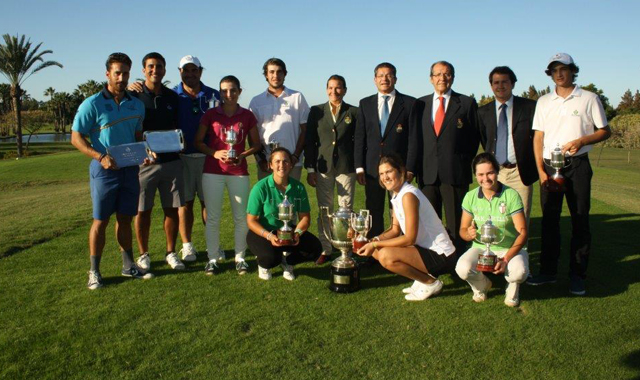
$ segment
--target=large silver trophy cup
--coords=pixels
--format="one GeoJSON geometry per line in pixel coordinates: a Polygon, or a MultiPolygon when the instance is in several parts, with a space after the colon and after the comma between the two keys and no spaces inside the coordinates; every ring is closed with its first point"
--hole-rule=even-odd
{"type": "MultiPolygon", "coordinates": [[[[241,141],[243,137],[242,129],[239,129],[240,133],[236,132],[233,127],[227,129],[223,129],[224,141],[229,147],[227,156],[229,160],[236,160],[238,157],[238,152],[234,149],[234,145],[241,141]]],[[[241,122],[239,127],[242,128],[241,122]]]]}
{"type": "Polygon", "coordinates": [[[322,229],[326,237],[336,249],[340,250],[341,256],[333,261],[331,267],[331,275],[329,289],[335,292],[342,293],[348,293],[356,291],[360,288],[360,280],[358,266],[356,262],[351,256],[351,252],[353,244],[351,225],[352,211],[343,205],[331,215],[327,206],[320,207],[322,229]],[[328,222],[328,226],[325,225],[325,218],[328,222]]]}
{"type": "Polygon", "coordinates": [[[491,251],[491,245],[498,244],[504,240],[505,234],[492,222],[490,217],[479,229],[479,238],[477,233],[475,240],[485,245],[486,249],[479,256],[476,268],[476,270],[484,272],[493,272],[497,261],[497,255],[491,251]]]}
{"type": "Polygon", "coordinates": [[[558,144],[555,149],[551,153],[551,158],[548,165],[556,171],[548,180],[548,184],[547,189],[551,192],[561,192],[565,190],[565,177],[561,174],[561,170],[567,166],[569,166],[565,164],[565,153],[564,155],[561,148],[558,144]]]}

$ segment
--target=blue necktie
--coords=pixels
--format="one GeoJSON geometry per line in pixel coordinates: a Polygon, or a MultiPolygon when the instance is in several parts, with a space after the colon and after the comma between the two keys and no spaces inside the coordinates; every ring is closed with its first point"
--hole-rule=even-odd
{"type": "Polygon", "coordinates": [[[497,135],[495,153],[496,158],[499,164],[505,164],[508,160],[508,120],[506,112],[507,108],[507,104],[502,104],[500,107],[500,112],[497,129],[497,135]]]}
{"type": "Polygon", "coordinates": [[[384,133],[389,117],[389,108],[388,103],[390,96],[386,95],[383,95],[384,104],[383,105],[382,116],[380,122],[380,128],[381,136],[385,134],[384,133]]]}

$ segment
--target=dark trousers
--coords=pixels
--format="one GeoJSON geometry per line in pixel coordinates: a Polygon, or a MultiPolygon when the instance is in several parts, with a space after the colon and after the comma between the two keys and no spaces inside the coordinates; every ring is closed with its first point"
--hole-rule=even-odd
{"type": "Polygon", "coordinates": [[[366,206],[372,216],[372,225],[370,230],[367,235],[368,238],[372,238],[381,234],[385,230],[384,225],[384,213],[390,209],[390,205],[387,200],[386,202],[387,190],[381,187],[378,178],[374,178],[366,175],[365,194],[366,198],[365,202],[366,206]]]}
{"type": "Polygon", "coordinates": [[[424,185],[421,190],[430,202],[440,219],[442,220],[442,211],[443,205],[446,218],[446,228],[456,248],[456,253],[459,257],[466,251],[467,243],[459,235],[459,230],[461,222],[462,210],[461,205],[464,197],[468,191],[469,185],[454,185],[441,183],[439,177],[435,183],[430,185],[424,185]]]}
{"type": "Polygon", "coordinates": [[[264,238],[257,235],[249,230],[247,237],[247,244],[252,253],[256,255],[258,264],[260,267],[268,269],[273,268],[281,264],[284,250],[291,253],[285,261],[290,265],[295,265],[307,261],[314,261],[318,258],[322,251],[322,246],[318,238],[307,231],[301,235],[299,244],[295,246],[277,247],[272,246],[270,242],[264,238]]]}
{"type": "MultiPolygon", "coordinates": [[[[562,170],[562,174],[565,178],[566,192],[549,192],[541,188],[541,203],[543,215],[542,220],[541,240],[540,273],[556,276],[561,247],[560,222],[563,200],[566,195],[567,205],[571,214],[572,232],[570,247],[570,275],[585,278],[591,244],[591,236],[589,222],[591,179],[593,175],[592,169],[587,155],[572,158],[570,166],[562,170]]],[[[545,165],[546,174],[550,176],[556,171],[545,165]]]]}

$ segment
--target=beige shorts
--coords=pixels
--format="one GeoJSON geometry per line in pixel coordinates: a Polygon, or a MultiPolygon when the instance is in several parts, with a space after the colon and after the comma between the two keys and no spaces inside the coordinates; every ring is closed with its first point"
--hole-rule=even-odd
{"type": "Polygon", "coordinates": [[[177,208],[184,205],[183,188],[183,166],[182,162],[178,160],[146,166],[140,166],[139,173],[140,193],[139,197],[138,210],[140,212],[149,210],[153,208],[156,190],[158,190],[163,208],[177,208]]]}
{"type": "Polygon", "coordinates": [[[204,194],[202,186],[202,178],[204,165],[206,156],[196,157],[185,155],[180,155],[183,165],[184,187],[184,201],[189,202],[194,201],[196,194],[202,203],[204,200],[204,194]]]}

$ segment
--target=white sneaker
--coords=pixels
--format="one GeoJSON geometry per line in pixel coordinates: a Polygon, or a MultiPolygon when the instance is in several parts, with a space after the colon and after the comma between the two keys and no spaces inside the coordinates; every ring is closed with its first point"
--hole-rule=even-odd
{"type": "Polygon", "coordinates": [[[236,261],[236,268],[238,275],[243,275],[247,273],[248,269],[248,265],[245,260],[238,260],[240,261],[236,261]]]}
{"type": "Polygon", "coordinates": [[[283,278],[289,281],[291,281],[295,280],[295,276],[293,272],[293,266],[286,263],[283,257],[283,261],[281,265],[281,266],[283,270],[283,278]]]}
{"type": "Polygon", "coordinates": [[[192,262],[196,261],[197,257],[197,251],[193,247],[192,245],[188,248],[184,246],[183,247],[180,251],[180,252],[182,256],[182,261],[191,262],[192,262]]]}
{"type": "Polygon", "coordinates": [[[492,287],[492,283],[491,281],[487,279],[488,283],[488,286],[482,291],[477,290],[472,288],[473,292],[473,294],[472,298],[474,302],[479,303],[484,302],[487,298],[487,293],[492,287]]]}
{"type": "Polygon", "coordinates": [[[181,262],[177,255],[173,252],[169,254],[167,254],[165,259],[167,263],[171,266],[172,269],[179,270],[183,270],[185,269],[185,265],[181,262]]]}
{"type": "Polygon", "coordinates": [[[421,301],[425,300],[430,297],[438,294],[442,291],[443,283],[439,280],[436,279],[434,283],[428,284],[420,283],[417,289],[413,292],[405,296],[405,299],[409,301],[421,301]]]}
{"type": "Polygon", "coordinates": [[[420,282],[416,280],[413,283],[411,286],[403,289],[402,290],[403,293],[408,294],[412,293],[419,287],[420,283],[420,282]]]}
{"type": "Polygon", "coordinates": [[[258,270],[259,278],[263,280],[269,280],[272,278],[271,271],[270,269],[263,268],[259,266],[258,265],[258,270]]]}
{"type": "Polygon", "coordinates": [[[505,294],[505,297],[504,304],[510,307],[515,307],[519,306],[520,301],[519,300],[519,288],[520,284],[516,283],[508,283],[505,294]]]}
{"type": "Polygon", "coordinates": [[[89,278],[88,283],[87,285],[88,289],[93,290],[97,289],[103,286],[103,284],[101,274],[97,271],[89,271],[89,278]]]}
{"type": "Polygon", "coordinates": [[[137,266],[144,271],[149,271],[150,269],[150,258],[148,252],[146,252],[138,258],[136,262],[137,266]]]}

